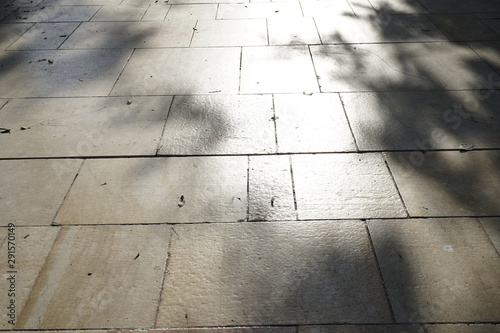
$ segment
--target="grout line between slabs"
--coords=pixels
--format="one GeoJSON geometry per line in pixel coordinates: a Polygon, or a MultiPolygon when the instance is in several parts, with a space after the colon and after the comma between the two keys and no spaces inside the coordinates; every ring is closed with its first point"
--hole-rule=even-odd
{"type": "Polygon", "coordinates": [[[381,153],[382,157],[383,160],[387,170],[390,175],[392,181],[398,194],[398,196],[400,200],[406,214],[406,218],[410,218],[410,215],[406,204],[402,196],[401,192],[394,176],[384,153],[381,153]]]}

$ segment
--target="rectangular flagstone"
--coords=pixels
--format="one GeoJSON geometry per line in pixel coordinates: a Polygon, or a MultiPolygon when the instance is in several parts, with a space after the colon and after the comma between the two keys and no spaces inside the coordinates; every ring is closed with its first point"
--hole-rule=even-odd
{"type": "Polygon", "coordinates": [[[354,326],[350,325],[326,325],[324,326],[299,326],[298,333],[426,333],[423,326],[417,325],[358,325],[354,326]]]}
{"type": "Polygon", "coordinates": [[[500,217],[494,217],[490,218],[480,218],[479,220],[491,241],[495,247],[498,253],[500,253],[500,217]]]}
{"type": "Polygon", "coordinates": [[[170,5],[155,4],[151,4],[148,8],[146,12],[142,18],[141,21],[163,21],[171,7],[170,5]]]}
{"type": "Polygon", "coordinates": [[[498,40],[500,36],[490,29],[484,23],[471,13],[472,14],[432,14],[428,15],[431,21],[452,41],[471,41],[494,40],[498,40]]]}
{"type": "Polygon", "coordinates": [[[484,62],[464,43],[455,43],[438,42],[434,43],[406,43],[388,44],[311,46],[312,55],[322,92],[373,91],[451,90],[470,89],[485,89],[488,77],[495,82],[500,81],[500,76],[496,73],[484,62]]]}
{"type": "Polygon", "coordinates": [[[249,157],[249,221],[297,220],[290,165],[290,157],[285,155],[275,156],[253,156],[249,157]]]}
{"type": "Polygon", "coordinates": [[[294,17],[292,18],[272,18],[267,20],[268,24],[269,40],[269,45],[289,45],[312,44],[321,44],[314,21],[311,17],[294,17]]]}
{"type": "Polygon", "coordinates": [[[0,197],[0,220],[3,224],[12,222],[19,226],[26,225],[50,225],[53,220],[81,165],[82,160],[4,160],[0,161],[0,186],[2,195],[0,197]]]}
{"type": "Polygon", "coordinates": [[[53,7],[49,6],[29,7],[22,7],[18,8],[11,14],[2,21],[11,23],[16,22],[69,22],[88,21],[95,15],[100,8],[99,6],[88,6],[80,5],[78,6],[61,6],[53,7]]]}
{"type": "Polygon", "coordinates": [[[136,50],[131,58],[112,91],[112,95],[169,95],[218,93],[225,94],[234,94],[238,93],[239,79],[240,57],[241,50],[237,48],[172,48],[170,49],[158,49],[136,50]]]}
{"type": "Polygon", "coordinates": [[[133,50],[65,50],[63,51],[20,51],[0,52],[0,97],[71,97],[94,96],[107,96],[133,50]]]}
{"type": "Polygon", "coordinates": [[[175,20],[177,21],[159,22],[84,22],[78,28],[68,39],[62,46],[61,49],[85,49],[102,48],[106,49],[125,48],[149,48],[172,47],[188,47],[190,43],[193,33],[194,23],[175,20]]]}
{"type": "Polygon", "coordinates": [[[8,48],[8,50],[24,50],[57,49],[78,26],[78,23],[37,23],[27,32],[8,48]]]}
{"type": "Polygon", "coordinates": [[[154,324],[168,250],[170,230],[168,226],[146,226],[142,225],[122,226],[79,226],[63,227],[33,289],[15,328],[34,329],[71,329],[129,327],[150,327],[154,324]]]}
{"type": "Polygon", "coordinates": [[[2,297],[0,297],[0,305],[2,309],[0,324],[0,329],[11,330],[14,326],[9,321],[16,323],[20,313],[22,313],[30,292],[41,270],[59,231],[59,227],[14,227],[14,229],[7,227],[9,223],[18,224],[13,220],[9,222],[7,221],[0,223],[0,253],[3,258],[0,262],[1,279],[0,280],[0,289],[2,292],[2,297]],[[14,261],[8,261],[8,250],[14,247],[15,255],[14,261]],[[15,301],[14,305],[15,311],[14,318],[10,317],[11,312],[8,308],[11,304],[11,300],[15,301]]]}
{"type": "Polygon", "coordinates": [[[427,217],[432,216],[493,216],[500,215],[500,161],[500,151],[470,151],[465,153],[457,151],[447,151],[437,152],[431,151],[425,154],[419,151],[404,153],[386,153],[388,163],[410,215],[427,217]]]}
{"type": "Polygon", "coordinates": [[[217,11],[218,5],[216,4],[188,4],[184,5],[181,4],[177,5],[172,5],[168,13],[167,12],[166,20],[176,19],[185,20],[192,20],[194,21],[202,19],[215,19],[217,11]]]}
{"type": "Polygon", "coordinates": [[[198,20],[191,44],[191,47],[206,47],[229,46],[247,46],[268,45],[266,19],[240,19],[238,20],[198,20]]]}
{"type": "Polygon", "coordinates": [[[312,95],[280,94],[275,96],[274,100],[276,116],[276,124],[278,148],[278,152],[324,152],[355,151],[356,147],[340,100],[337,94],[314,94],[312,95]]]}
{"type": "Polygon", "coordinates": [[[395,317],[398,323],[416,322],[496,322],[500,314],[500,291],[498,285],[498,275],[500,271],[500,263],[498,255],[477,220],[464,218],[458,219],[394,220],[369,221],[368,224],[373,243],[395,317]]]}
{"type": "Polygon", "coordinates": [[[432,324],[434,325],[427,324],[425,326],[428,333],[500,333],[500,324],[432,324]]]}
{"type": "Polygon", "coordinates": [[[341,95],[343,103],[358,145],[361,150],[415,150],[458,149],[462,143],[472,145],[476,148],[500,148],[500,118],[496,116],[496,107],[500,102],[500,94],[486,91],[430,91],[426,92],[392,92],[346,93],[341,95]]]}
{"type": "Polygon", "coordinates": [[[380,13],[403,14],[425,14],[429,12],[416,0],[370,0],[370,2],[376,10],[380,13]]]}
{"type": "Polygon", "coordinates": [[[33,23],[15,23],[11,24],[3,23],[0,26],[0,34],[3,38],[0,38],[0,52],[6,49],[15,42],[33,26],[33,23]]]}
{"type": "Polygon", "coordinates": [[[352,8],[346,0],[337,1],[321,0],[316,1],[305,1],[301,2],[301,7],[303,11],[305,17],[319,17],[323,16],[327,17],[348,16],[353,16],[354,14],[352,8]]]}
{"type": "Polygon", "coordinates": [[[118,5],[120,6],[105,5],[107,6],[102,6],[100,10],[92,17],[92,21],[128,21],[126,22],[135,21],[140,21],[144,15],[148,7],[140,6],[141,7],[136,6],[118,5]]]}
{"type": "Polygon", "coordinates": [[[139,223],[226,222],[246,219],[247,205],[247,157],[204,157],[158,158],[103,159],[87,160],[60,210],[55,220],[59,224],[112,224],[139,223]]]}
{"type": "MultiPolygon", "coordinates": [[[[483,42],[469,42],[468,45],[487,63],[500,75],[500,41],[485,41],[483,42]]],[[[493,76],[486,78],[488,83],[487,85],[487,89],[494,89],[500,87],[500,82],[497,80],[493,81],[493,76]]]]}
{"type": "Polygon", "coordinates": [[[298,1],[294,1],[292,2],[250,3],[246,4],[220,4],[217,13],[217,19],[239,19],[262,18],[285,17],[302,17],[302,12],[298,1]]]}
{"type": "Polygon", "coordinates": [[[314,69],[307,46],[271,46],[267,47],[243,47],[242,55],[241,76],[241,93],[289,93],[318,92],[318,85],[314,69]]]}
{"type": "Polygon", "coordinates": [[[124,0],[43,0],[45,6],[86,6],[93,5],[97,6],[106,5],[118,5],[124,0]]]}
{"type": "Polygon", "coordinates": [[[238,95],[198,95],[196,96],[176,96],[168,116],[159,154],[170,155],[198,155],[235,154],[251,154],[274,153],[276,149],[275,132],[273,120],[272,101],[272,96],[238,95]]]}
{"type": "Polygon", "coordinates": [[[259,325],[294,325],[306,322],[311,324],[329,322],[358,323],[386,323],[392,321],[365,228],[361,221],[330,221],[326,222],[312,222],[204,224],[175,226],[170,249],[170,257],[156,326],[177,327],[259,325]]]}
{"type": "Polygon", "coordinates": [[[132,97],[128,98],[108,97],[107,98],[43,99],[15,99],[0,111],[0,124],[5,127],[11,128],[10,135],[0,135],[0,157],[49,157],[94,156],[147,155],[154,155],[160,140],[172,98],[168,97],[132,97]]]}
{"type": "Polygon", "coordinates": [[[380,154],[324,154],[320,155],[292,155],[292,168],[299,219],[332,219],[357,218],[405,217],[406,213],[392,179],[380,154]]]}

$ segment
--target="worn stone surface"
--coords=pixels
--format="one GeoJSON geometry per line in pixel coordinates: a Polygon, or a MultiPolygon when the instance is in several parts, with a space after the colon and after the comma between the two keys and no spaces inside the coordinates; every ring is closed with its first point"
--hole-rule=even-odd
{"type": "Polygon", "coordinates": [[[267,20],[268,24],[269,42],[270,45],[289,45],[312,44],[320,44],[321,42],[313,18],[309,17],[296,17],[291,18],[271,18],[267,20]]]}
{"type": "Polygon", "coordinates": [[[263,18],[286,17],[301,17],[302,15],[301,8],[298,2],[292,2],[259,3],[237,4],[220,4],[218,9],[216,19],[240,19],[263,18]]]}
{"type": "Polygon", "coordinates": [[[267,35],[266,19],[241,19],[239,20],[199,20],[197,24],[191,44],[192,47],[206,47],[229,46],[245,46],[268,45],[267,35]]]}
{"type": "Polygon", "coordinates": [[[491,218],[480,218],[479,220],[491,241],[495,247],[498,253],[500,253],[500,218],[498,217],[493,217],[491,218]]]}
{"type": "Polygon", "coordinates": [[[302,326],[298,328],[298,333],[425,333],[424,327],[417,325],[373,325],[375,326],[361,325],[354,326],[346,325],[331,325],[327,326],[302,326]]]}
{"type": "Polygon", "coordinates": [[[470,13],[493,12],[500,12],[500,3],[495,1],[485,0],[465,0],[461,1],[451,0],[443,0],[439,1],[427,0],[419,0],[420,3],[432,13],[470,13]]]}
{"type": "Polygon", "coordinates": [[[418,0],[370,0],[370,2],[377,11],[382,14],[386,13],[397,14],[424,14],[428,12],[419,2],[418,0]]]}
{"type": "MultiPolygon", "coordinates": [[[[217,328],[189,328],[189,333],[296,333],[296,327],[234,327],[236,328],[228,327],[219,327],[217,328]]],[[[109,333],[183,333],[187,331],[184,329],[175,329],[160,329],[138,330],[129,330],[109,331],[109,333]]]]}
{"type": "Polygon", "coordinates": [[[92,21],[128,21],[126,22],[135,21],[140,21],[144,15],[148,7],[139,6],[141,7],[135,6],[120,5],[118,6],[107,5],[101,7],[99,11],[92,17],[92,21]]]}
{"type": "Polygon", "coordinates": [[[154,155],[159,144],[172,98],[167,96],[156,97],[136,97],[122,98],[116,97],[63,99],[59,98],[41,99],[15,99],[4,107],[0,112],[0,124],[11,129],[10,135],[0,135],[0,157],[54,157],[97,156],[150,155],[154,155]]]}
{"type": "Polygon", "coordinates": [[[146,12],[142,18],[141,21],[164,21],[171,7],[170,5],[154,4],[149,6],[146,12]]]}
{"type": "Polygon", "coordinates": [[[139,226],[79,226],[63,227],[41,273],[32,291],[16,327],[30,329],[53,329],[127,327],[149,327],[154,324],[155,312],[159,299],[169,241],[170,229],[166,226],[139,226]]]}
{"type": "Polygon", "coordinates": [[[275,131],[273,122],[272,97],[268,96],[247,95],[243,96],[215,95],[200,95],[198,96],[176,96],[173,103],[167,120],[159,154],[170,155],[184,155],[251,154],[272,153],[276,151],[275,131]]]}
{"type": "Polygon", "coordinates": [[[404,217],[406,213],[390,175],[380,154],[324,154],[320,155],[292,155],[292,165],[299,219],[332,219],[355,218],[404,217]]]}
{"type": "Polygon", "coordinates": [[[428,333],[496,333],[500,332],[500,325],[484,324],[454,324],[452,325],[426,325],[426,330],[427,328],[428,333]]]}
{"type": "Polygon", "coordinates": [[[21,23],[23,24],[17,23],[19,24],[0,24],[0,34],[3,36],[0,40],[0,50],[4,50],[6,49],[17,40],[33,26],[33,23],[21,23]]]}
{"type": "Polygon", "coordinates": [[[431,151],[426,154],[421,152],[403,153],[386,153],[387,160],[402,197],[411,216],[493,216],[500,215],[500,171],[498,167],[500,160],[500,153],[496,151],[473,151],[462,153],[458,151],[438,152],[431,151]]]}
{"type": "Polygon", "coordinates": [[[391,318],[363,222],[357,221],[304,222],[233,224],[208,224],[175,226],[170,250],[171,254],[160,306],[157,325],[171,327],[241,325],[284,325],[302,323],[341,322],[390,322],[391,318]]]}
{"type": "MultiPolygon", "coordinates": [[[[500,74],[500,41],[485,41],[483,42],[470,42],[468,43],[475,52],[487,63],[495,70],[497,74],[500,74]]],[[[497,85],[493,79],[493,70],[490,75],[486,76],[485,78],[487,82],[486,89],[494,89],[497,85]]]]}
{"type": "Polygon", "coordinates": [[[327,17],[350,16],[354,15],[352,8],[347,1],[337,1],[320,0],[316,1],[305,1],[301,2],[301,6],[305,17],[327,17]]]}
{"type": "Polygon", "coordinates": [[[77,173],[82,161],[78,160],[0,160],[0,194],[0,222],[5,223],[15,223],[20,226],[33,225],[50,225],[54,218],[77,173]]]}
{"type": "Polygon", "coordinates": [[[8,48],[8,50],[29,50],[52,49],[57,49],[77,27],[79,23],[37,23],[26,33],[8,48]]]}
{"type": "Polygon", "coordinates": [[[452,41],[467,41],[496,40],[500,38],[496,33],[489,28],[475,16],[472,14],[432,14],[428,16],[441,31],[452,41]]]}
{"type": "Polygon", "coordinates": [[[189,4],[185,5],[179,4],[181,5],[173,5],[167,14],[166,19],[169,20],[173,19],[188,20],[192,20],[194,21],[202,19],[215,19],[218,7],[217,4],[189,4]]]}
{"type": "Polygon", "coordinates": [[[50,6],[28,7],[19,7],[11,14],[5,18],[3,22],[71,22],[88,21],[96,14],[101,7],[97,6],[87,6],[82,4],[77,6],[54,7],[50,6]]]}
{"type": "Polygon", "coordinates": [[[424,220],[391,220],[369,221],[368,225],[389,297],[397,323],[414,322],[495,322],[500,314],[500,289],[498,285],[498,275],[500,271],[500,263],[497,253],[476,219],[428,219],[424,220]]]}
{"type": "Polygon", "coordinates": [[[191,157],[189,158],[161,158],[117,159],[109,160],[103,159],[87,160],[59,212],[55,221],[59,224],[106,224],[143,223],[220,222],[245,220],[247,208],[247,173],[248,163],[246,157],[214,157],[206,158],[191,157]]]}

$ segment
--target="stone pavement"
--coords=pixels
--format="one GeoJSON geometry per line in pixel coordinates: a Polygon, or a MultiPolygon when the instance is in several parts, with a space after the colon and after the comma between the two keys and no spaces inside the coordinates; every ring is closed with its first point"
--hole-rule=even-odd
{"type": "Polygon", "coordinates": [[[469,333],[500,332],[500,2],[496,0],[257,0],[0,0],[0,331],[98,333],[114,332],[193,333],[469,333]]]}

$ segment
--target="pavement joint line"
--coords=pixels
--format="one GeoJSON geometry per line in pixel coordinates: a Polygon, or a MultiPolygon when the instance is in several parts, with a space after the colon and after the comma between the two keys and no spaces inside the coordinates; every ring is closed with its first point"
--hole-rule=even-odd
{"type": "Polygon", "coordinates": [[[395,178],[391,169],[384,153],[381,154],[381,155],[387,170],[390,176],[394,186],[398,194],[398,196],[405,211],[407,217],[410,217],[410,214],[406,204],[401,194],[401,192],[395,178]]]}

